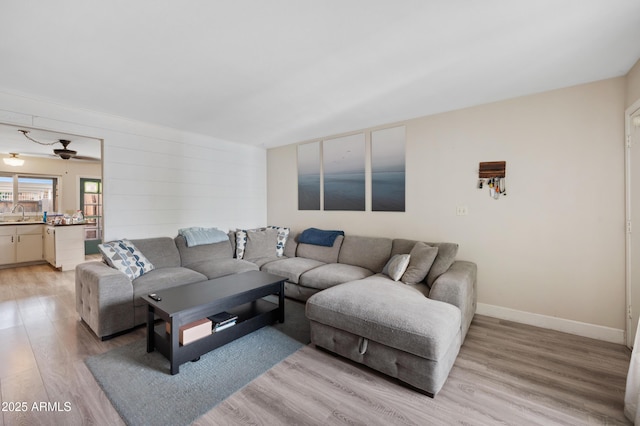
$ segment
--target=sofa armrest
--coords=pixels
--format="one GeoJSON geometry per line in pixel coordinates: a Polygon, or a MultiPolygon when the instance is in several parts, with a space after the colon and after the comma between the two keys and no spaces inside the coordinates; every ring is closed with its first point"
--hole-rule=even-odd
{"type": "Polygon", "coordinates": [[[101,338],[129,329],[134,326],[133,286],[131,280],[123,273],[101,262],[88,262],[77,265],[75,270],[76,296],[76,310],[87,325],[101,338]]]}
{"type": "Polygon", "coordinates": [[[452,304],[460,309],[462,316],[462,340],[465,337],[476,310],[476,306],[477,296],[476,292],[477,274],[477,266],[475,263],[466,261],[455,261],[449,269],[435,280],[432,286],[429,294],[429,298],[452,304]]]}

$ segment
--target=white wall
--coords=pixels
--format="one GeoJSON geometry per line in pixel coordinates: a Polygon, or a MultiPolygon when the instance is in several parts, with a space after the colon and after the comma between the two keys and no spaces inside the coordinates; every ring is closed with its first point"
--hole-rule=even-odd
{"type": "Polygon", "coordinates": [[[485,312],[529,320],[540,325],[545,321],[559,319],[559,325],[576,323],[578,329],[592,326],[604,339],[623,342],[625,296],[624,277],[624,176],[623,133],[625,93],[625,78],[618,78],[402,122],[407,131],[407,196],[405,213],[297,211],[296,193],[296,145],[291,145],[268,150],[268,222],[300,230],[312,226],[328,229],[342,229],[351,234],[411,238],[429,241],[454,241],[460,245],[458,258],[478,263],[478,300],[485,312]],[[476,190],[479,161],[507,161],[507,196],[495,201],[489,197],[488,190],[476,190]],[[456,216],[456,206],[468,206],[468,216],[456,216]]]}
{"type": "Polygon", "coordinates": [[[216,226],[223,229],[262,226],[266,224],[266,155],[264,150],[221,140],[89,111],[69,107],[46,101],[8,93],[0,93],[0,122],[22,125],[103,139],[103,175],[105,239],[150,237],[155,236],[175,236],[179,227],[198,226],[216,226]]]}

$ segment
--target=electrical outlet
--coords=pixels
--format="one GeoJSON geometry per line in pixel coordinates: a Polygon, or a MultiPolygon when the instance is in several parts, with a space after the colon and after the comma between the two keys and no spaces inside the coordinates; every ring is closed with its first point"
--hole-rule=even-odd
{"type": "Polygon", "coordinates": [[[456,210],[456,214],[459,216],[463,216],[468,215],[468,208],[465,204],[465,206],[457,206],[456,210]]]}

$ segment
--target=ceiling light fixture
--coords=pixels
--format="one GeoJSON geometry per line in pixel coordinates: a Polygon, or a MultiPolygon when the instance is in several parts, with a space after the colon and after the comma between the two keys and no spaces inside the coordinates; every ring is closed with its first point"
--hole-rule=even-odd
{"type": "Polygon", "coordinates": [[[10,157],[6,158],[3,158],[3,162],[7,165],[17,167],[17,166],[21,166],[23,165],[25,160],[18,158],[18,154],[16,153],[10,153],[10,157]]]}

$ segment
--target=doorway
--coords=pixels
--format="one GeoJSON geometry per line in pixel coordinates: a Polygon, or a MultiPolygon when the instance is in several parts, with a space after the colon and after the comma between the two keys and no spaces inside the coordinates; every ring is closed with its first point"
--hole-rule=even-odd
{"type": "Polygon", "coordinates": [[[83,213],[86,222],[85,233],[85,255],[99,253],[98,246],[102,241],[103,226],[102,211],[102,186],[101,179],[93,178],[80,178],[80,209],[83,213]]]}
{"type": "Polygon", "coordinates": [[[627,324],[626,343],[629,348],[633,347],[635,337],[640,317],[640,99],[626,110],[625,124],[626,132],[625,167],[626,171],[626,274],[627,300],[627,310],[626,314],[627,324]]]}

